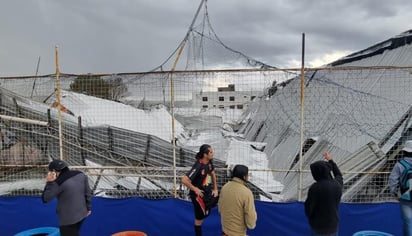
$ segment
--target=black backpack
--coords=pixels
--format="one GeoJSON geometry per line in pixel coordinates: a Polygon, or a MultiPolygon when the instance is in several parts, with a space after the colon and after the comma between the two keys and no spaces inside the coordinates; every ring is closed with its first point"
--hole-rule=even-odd
{"type": "Polygon", "coordinates": [[[402,159],[401,161],[400,159],[400,164],[405,168],[401,175],[400,180],[400,190],[401,194],[400,198],[402,199],[411,201],[412,199],[411,193],[412,189],[412,169],[410,165],[406,160],[402,159]]]}

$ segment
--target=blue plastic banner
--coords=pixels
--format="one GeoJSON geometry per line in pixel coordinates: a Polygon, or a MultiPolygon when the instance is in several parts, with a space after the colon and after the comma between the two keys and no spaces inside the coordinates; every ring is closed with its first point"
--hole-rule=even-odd
{"type": "MultiPolygon", "coordinates": [[[[149,236],[194,235],[193,223],[195,219],[191,202],[175,199],[151,200],[139,198],[113,199],[97,197],[93,199],[92,213],[85,221],[81,230],[81,236],[108,236],[117,232],[130,230],[143,231],[149,236]]],[[[56,200],[44,205],[39,197],[0,197],[0,236],[11,236],[25,230],[41,227],[58,227],[56,211],[56,200]]],[[[372,230],[386,232],[395,235],[402,235],[402,225],[398,203],[378,203],[374,204],[340,204],[340,236],[349,236],[361,230],[372,230]]],[[[268,236],[275,235],[286,236],[309,235],[310,231],[304,212],[302,203],[277,203],[256,201],[256,206],[258,217],[256,229],[248,231],[249,236],[268,236]]],[[[221,230],[220,217],[215,207],[210,216],[203,222],[203,236],[221,236],[221,230]]]]}

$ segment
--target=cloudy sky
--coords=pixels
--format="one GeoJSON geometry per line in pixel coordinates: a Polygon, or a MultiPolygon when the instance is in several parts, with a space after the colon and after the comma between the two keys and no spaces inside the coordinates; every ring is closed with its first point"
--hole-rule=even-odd
{"type": "MultiPolygon", "coordinates": [[[[54,46],[59,45],[60,71],[67,73],[108,73],[148,71],[160,65],[177,47],[185,35],[201,0],[73,0],[69,1],[57,0],[2,0],[0,10],[0,76],[31,75],[35,74],[38,57],[41,57],[39,74],[55,73],[54,46]]],[[[412,28],[412,0],[298,0],[294,1],[286,0],[208,0],[207,4],[210,21],[217,35],[226,45],[251,57],[273,66],[284,67],[296,67],[300,65],[302,32],[306,33],[306,65],[319,66],[350,53],[360,50],[387,39],[412,28]]]]}

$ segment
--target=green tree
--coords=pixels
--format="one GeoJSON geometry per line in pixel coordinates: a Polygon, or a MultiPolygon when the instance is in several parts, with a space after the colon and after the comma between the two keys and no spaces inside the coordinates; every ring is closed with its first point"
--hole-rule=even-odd
{"type": "Polygon", "coordinates": [[[84,74],[86,75],[80,75],[70,84],[70,88],[72,91],[81,93],[101,98],[113,100],[119,100],[127,91],[127,89],[123,82],[121,78],[110,79],[108,80],[102,79],[100,75],[84,74]]]}

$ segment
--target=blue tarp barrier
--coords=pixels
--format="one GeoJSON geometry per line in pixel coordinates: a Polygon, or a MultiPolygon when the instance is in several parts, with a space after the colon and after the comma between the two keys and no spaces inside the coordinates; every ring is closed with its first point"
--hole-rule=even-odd
{"type": "MultiPolygon", "coordinates": [[[[191,202],[175,199],[153,200],[139,198],[113,199],[94,197],[93,201],[92,214],[85,221],[81,230],[82,236],[108,236],[119,231],[134,230],[142,231],[152,236],[177,235],[193,235],[193,210],[191,202]]],[[[56,200],[44,205],[39,197],[0,197],[0,236],[11,236],[17,233],[28,229],[48,226],[58,227],[56,211],[56,200]]],[[[341,218],[339,236],[349,236],[361,230],[373,230],[385,232],[397,235],[402,235],[402,225],[398,203],[350,204],[343,203],[340,207],[340,214],[341,218]]],[[[274,235],[289,236],[309,235],[309,228],[302,203],[277,203],[256,201],[258,219],[256,228],[247,233],[251,236],[270,236],[274,235]]],[[[212,213],[204,222],[203,226],[204,236],[217,236],[221,235],[220,217],[215,207],[212,213]]]]}

